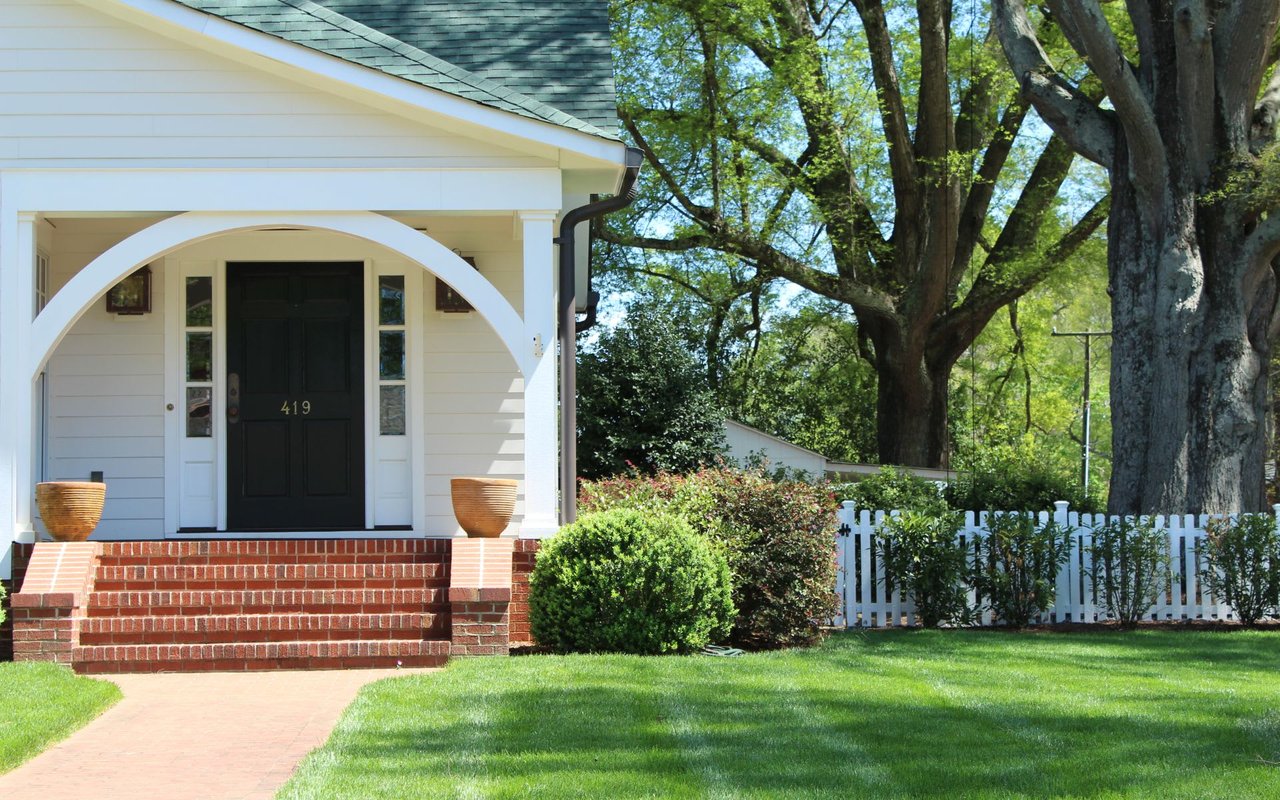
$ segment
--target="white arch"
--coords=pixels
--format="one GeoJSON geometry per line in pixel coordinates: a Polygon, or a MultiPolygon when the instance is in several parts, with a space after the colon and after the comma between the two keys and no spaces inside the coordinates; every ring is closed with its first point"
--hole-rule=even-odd
{"type": "Polygon", "coordinates": [[[524,326],[522,318],[496,288],[460,257],[425,234],[395,220],[372,212],[283,212],[247,213],[190,212],[165,219],[138,232],[102,253],[58,291],[32,324],[30,375],[33,380],[67,332],[101,295],[136,269],[182,247],[228,233],[282,227],[330,231],[369,241],[395,252],[442,278],[469,302],[488,323],[509,350],[522,374],[528,378],[537,362],[524,345],[524,326]]]}

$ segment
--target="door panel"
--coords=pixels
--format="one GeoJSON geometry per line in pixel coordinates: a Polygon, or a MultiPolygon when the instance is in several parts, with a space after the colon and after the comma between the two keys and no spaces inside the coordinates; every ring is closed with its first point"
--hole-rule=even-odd
{"type": "Polygon", "coordinates": [[[228,418],[228,524],[232,530],[326,530],[364,528],[363,271],[362,264],[236,263],[227,265],[227,338],[229,385],[238,384],[238,410],[228,418]]]}

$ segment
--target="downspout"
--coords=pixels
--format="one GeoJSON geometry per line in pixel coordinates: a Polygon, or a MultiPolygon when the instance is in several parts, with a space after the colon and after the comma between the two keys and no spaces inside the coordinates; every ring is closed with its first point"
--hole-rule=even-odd
{"type": "Polygon", "coordinates": [[[638,195],[637,180],[643,160],[643,152],[628,146],[625,161],[626,170],[618,193],[612,197],[587,204],[567,211],[560,222],[560,235],[553,240],[559,247],[559,323],[561,394],[561,524],[569,524],[576,519],[577,441],[576,384],[576,339],[577,327],[576,298],[575,229],[579,223],[614,212],[630,205],[638,195]]]}

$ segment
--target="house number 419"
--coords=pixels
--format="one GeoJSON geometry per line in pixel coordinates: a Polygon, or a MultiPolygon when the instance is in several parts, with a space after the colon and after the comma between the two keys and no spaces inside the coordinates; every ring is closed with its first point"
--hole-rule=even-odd
{"type": "Polygon", "coordinates": [[[280,409],[283,414],[288,415],[310,415],[312,408],[311,402],[308,400],[300,402],[296,401],[285,401],[280,409]]]}

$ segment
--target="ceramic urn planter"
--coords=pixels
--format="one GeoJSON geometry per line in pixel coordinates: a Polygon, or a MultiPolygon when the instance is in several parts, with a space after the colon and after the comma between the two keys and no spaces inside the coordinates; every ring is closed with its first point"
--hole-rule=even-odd
{"type": "Polygon", "coordinates": [[[470,537],[498,537],[506,528],[514,512],[517,484],[516,480],[476,477],[463,477],[451,479],[451,493],[454,512],[459,524],[470,537]]]}
{"type": "Polygon", "coordinates": [[[106,484],[98,482],[55,481],[38,483],[36,487],[36,502],[45,526],[55,541],[85,541],[100,521],[104,505],[106,484]]]}

